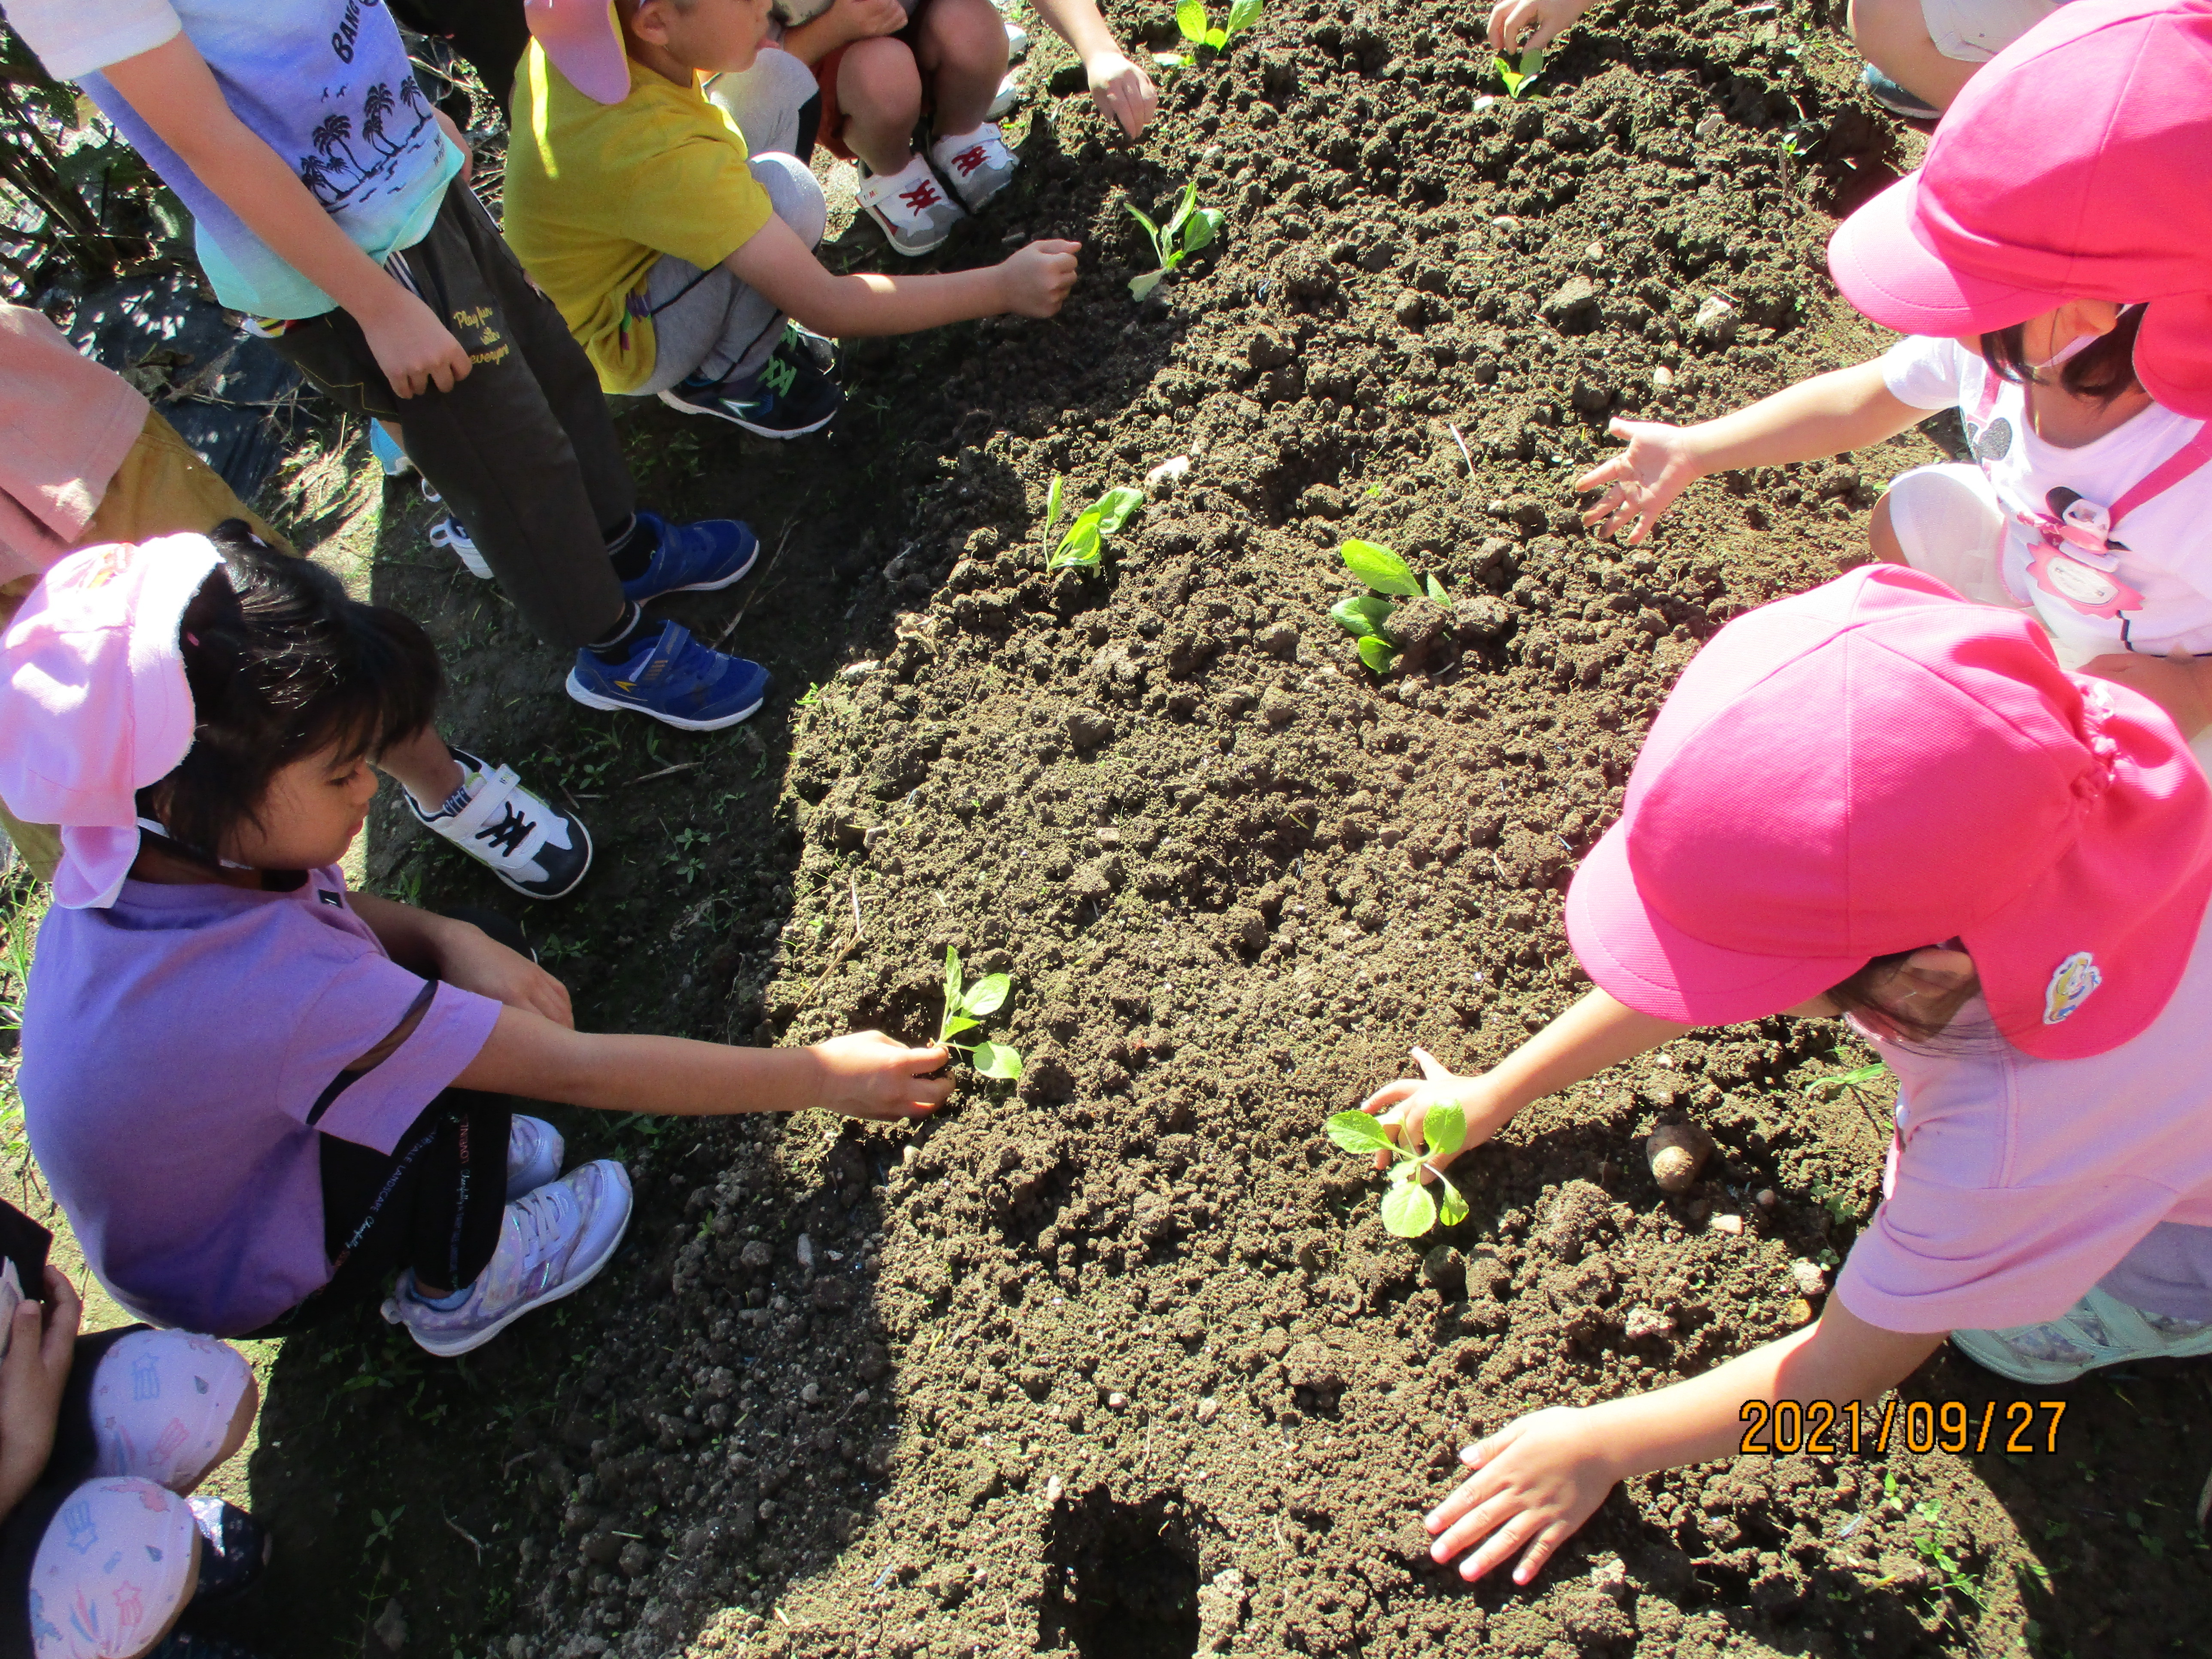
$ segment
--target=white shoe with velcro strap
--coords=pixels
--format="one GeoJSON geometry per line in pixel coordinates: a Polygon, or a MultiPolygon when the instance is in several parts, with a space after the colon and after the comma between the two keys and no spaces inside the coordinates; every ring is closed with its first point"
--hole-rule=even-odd
{"type": "Polygon", "coordinates": [[[966,216],[959,203],[950,197],[925,158],[916,154],[896,174],[863,173],[858,193],[859,204],[880,225],[894,250],[909,257],[920,257],[935,249],[949,237],[954,226],[966,216]]]}
{"type": "Polygon", "coordinates": [[[932,143],[929,157],[938,171],[951,182],[969,211],[978,210],[1011,182],[1018,165],[1018,159],[1006,144],[998,126],[988,120],[969,134],[941,136],[932,143]]]}
{"type": "Polygon", "coordinates": [[[543,900],[562,898],[580,883],[592,862],[592,843],[580,819],[556,809],[524,786],[509,766],[492,767],[469,752],[448,744],[451,753],[462,768],[472,790],[466,803],[453,812],[427,812],[404,787],[400,795],[416,820],[487,866],[505,886],[527,897],[543,900]]]}

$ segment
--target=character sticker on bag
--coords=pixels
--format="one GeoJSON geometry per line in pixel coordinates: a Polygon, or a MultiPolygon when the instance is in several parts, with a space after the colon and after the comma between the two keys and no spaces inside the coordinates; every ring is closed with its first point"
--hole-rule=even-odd
{"type": "Polygon", "coordinates": [[[2117,621],[2124,612],[2141,610],[2143,596],[2118,577],[2119,555],[2130,551],[2126,544],[2110,538],[2110,515],[2105,507],[2063,486],[2047,495],[2048,513],[2017,512],[2014,519],[2026,533],[2030,550],[2027,574],[2038,590],[2082,615],[2117,621]]]}

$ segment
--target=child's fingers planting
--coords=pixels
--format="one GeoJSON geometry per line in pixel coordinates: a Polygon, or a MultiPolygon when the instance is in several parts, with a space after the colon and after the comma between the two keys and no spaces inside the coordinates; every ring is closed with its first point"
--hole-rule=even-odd
{"type": "Polygon", "coordinates": [[[1519,1554],[1516,1582],[1527,1583],[1556,1547],[1595,1511],[1620,1476],[1595,1443],[1588,1413],[1573,1408],[1555,1407],[1526,1415],[1462,1454],[1463,1461],[1480,1465],[1424,1522],[1433,1538],[1430,1554],[1440,1565],[1461,1557],[1460,1571],[1471,1582],[1519,1554]]]}
{"type": "Polygon", "coordinates": [[[1158,90],[1142,68],[1119,52],[1101,52],[1086,62],[1085,68],[1094,100],[1103,115],[1115,123],[1125,136],[1133,138],[1141,133],[1157,111],[1158,90]]]}
{"type": "Polygon", "coordinates": [[[1537,13],[1535,0],[1502,0],[1492,10],[1488,21],[1487,43],[1492,51],[1503,52],[1510,50],[1514,42],[1534,23],[1537,13]]]}

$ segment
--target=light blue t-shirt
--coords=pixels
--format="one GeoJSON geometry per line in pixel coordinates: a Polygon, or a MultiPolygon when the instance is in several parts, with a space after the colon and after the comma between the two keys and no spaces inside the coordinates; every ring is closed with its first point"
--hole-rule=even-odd
{"type": "Polygon", "coordinates": [[[270,250],[149,127],[100,71],[183,33],[207,62],[231,111],[290,166],[355,244],[380,263],[426,235],[462,157],[444,135],[416,82],[397,27],[380,0],[6,0],[7,17],[56,77],[75,80],[195,216],[198,257],[222,304],[252,316],[289,319],[320,315],[335,302],[270,250]]]}

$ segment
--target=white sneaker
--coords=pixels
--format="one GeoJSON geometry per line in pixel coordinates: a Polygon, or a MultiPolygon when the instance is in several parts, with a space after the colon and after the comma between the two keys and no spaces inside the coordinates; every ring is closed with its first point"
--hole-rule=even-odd
{"type": "Polygon", "coordinates": [[[562,1138],[555,1127],[541,1119],[518,1114],[511,1116],[510,1137],[505,1163],[505,1200],[511,1204],[558,1177],[566,1147],[562,1138]]]}
{"type": "MultiPolygon", "coordinates": [[[[452,551],[469,573],[481,580],[490,580],[493,573],[458,517],[449,512],[441,522],[432,526],[426,537],[431,545],[452,551]]],[[[420,485],[424,500],[434,505],[443,505],[441,495],[425,477],[420,485]]]]}
{"type": "Polygon", "coordinates": [[[459,1307],[441,1311],[416,1296],[411,1269],[403,1273],[393,1294],[380,1310],[387,1322],[406,1327],[419,1346],[438,1357],[455,1357],[485,1344],[523,1314],[573,1294],[597,1275],[614,1253],[626,1230],[632,1209],[631,1187],[623,1165],[604,1158],[585,1164],[562,1179],[547,1183],[507,1206],[495,1253],[459,1307]]]}
{"type": "Polygon", "coordinates": [[[2057,1321],[2021,1327],[1950,1333],[1952,1344],[1983,1367],[2019,1382],[2045,1384],[2069,1382],[2092,1369],[2135,1359],[2212,1355],[2212,1324],[2148,1313],[2094,1288],[2057,1321]]]}
{"type": "Polygon", "coordinates": [[[1020,101],[1022,89],[1017,76],[1010,70],[1003,78],[991,104],[987,112],[987,119],[996,122],[1011,112],[1020,101]]]}
{"type": "Polygon", "coordinates": [[[1010,63],[1018,61],[1025,55],[1030,43],[1030,37],[1026,30],[1010,19],[1004,23],[1008,42],[1010,63]]]}
{"type": "Polygon", "coordinates": [[[931,145],[930,158],[940,173],[950,179],[969,211],[978,210],[1010,183],[1018,165],[1018,158],[1004,142],[1000,129],[988,120],[969,134],[940,137],[931,145]]]}
{"type": "Polygon", "coordinates": [[[558,899],[574,890],[591,866],[593,843],[580,820],[556,808],[521,784],[511,767],[491,768],[471,752],[447,744],[472,791],[466,804],[453,813],[426,811],[404,787],[400,794],[416,820],[487,866],[510,890],[536,900],[558,899]]]}
{"type": "Polygon", "coordinates": [[[959,204],[948,196],[924,158],[917,154],[897,174],[884,175],[863,173],[858,193],[859,203],[882,228],[895,251],[916,258],[934,250],[948,238],[954,225],[965,216],[959,204]]]}

